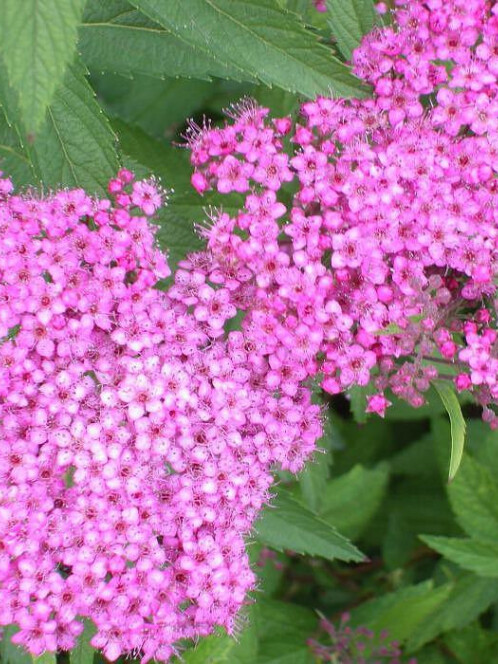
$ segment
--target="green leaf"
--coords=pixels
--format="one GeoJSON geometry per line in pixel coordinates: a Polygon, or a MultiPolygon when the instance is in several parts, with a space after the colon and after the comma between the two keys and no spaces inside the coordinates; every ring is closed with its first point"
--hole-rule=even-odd
{"type": "Polygon", "coordinates": [[[498,578],[498,543],[480,541],[475,539],[464,539],[424,535],[419,538],[433,549],[464,569],[471,571],[480,576],[498,578]]]}
{"type": "Polygon", "coordinates": [[[313,612],[306,608],[293,604],[262,598],[257,602],[258,646],[258,656],[249,664],[311,664],[315,661],[307,644],[308,639],[316,629],[317,619],[313,612]]]}
{"type": "Polygon", "coordinates": [[[185,664],[242,664],[249,663],[254,660],[246,658],[256,649],[255,635],[248,636],[248,630],[244,630],[242,637],[238,640],[225,634],[209,636],[201,640],[197,646],[182,653],[181,662],[185,664]]]}
{"type": "Polygon", "coordinates": [[[453,387],[441,381],[434,382],[434,386],[440,397],[450,418],[451,430],[451,451],[449,469],[449,482],[455,477],[462,459],[465,441],[466,424],[462,414],[461,406],[454,391],[453,387]]]}
{"type": "Polygon", "coordinates": [[[456,479],[448,488],[448,492],[451,504],[456,514],[458,522],[468,535],[477,539],[498,541],[498,486],[494,477],[485,467],[468,456],[466,456],[456,479]]]}
{"type": "Polygon", "coordinates": [[[408,649],[413,652],[438,636],[453,629],[464,627],[475,619],[488,608],[490,604],[498,599],[498,585],[490,583],[488,579],[481,579],[471,574],[465,574],[450,584],[450,592],[442,605],[438,605],[437,609],[421,622],[410,636],[407,643],[408,649]]]}
{"type": "Polygon", "coordinates": [[[362,605],[357,609],[352,611],[352,620],[355,625],[363,624],[377,633],[387,629],[389,635],[389,639],[404,642],[410,638],[416,628],[424,622],[430,615],[434,614],[450,595],[451,589],[450,584],[434,588],[433,582],[430,580],[414,586],[407,587],[368,602],[362,605]]]}
{"type": "MultiPolygon", "coordinates": [[[[4,160],[3,167],[6,172],[14,171],[19,176],[16,185],[41,185],[45,188],[54,188],[59,186],[82,187],[92,194],[106,192],[107,181],[116,173],[119,165],[117,157],[115,136],[102,112],[86,79],[83,67],[78,62],[67,69],[63,85],[59,87],[47,111],[45,121],[34,139],[29,141],[24,138],[22,126],[11,124],[9,143],[18,145],[4,160]],[[20,168],[24,163],[30,164],[30,168],[20,168]]],[[[16,98],[14,92],[2,86],[0,99],[9,120],[17,117],[16,98]]]]}
{"type": "Polygon", "coordinates": [[[368,413],[366,412],[367,404],[367,396],[372,393],[372,388],[369,384],[368,386],[354,386],[349,389],[347,393],[350,401],[351,412],[352,412],[355,422],[359,424],[365,424],[368,419],[368,413]]]}
{"type": "Polygon", "coordinates": [[[363,554],[331,526],[297,501],[287,492],[281,491],[275,501],[263,510],[263,514],[254,525],[256,537],[259,541],[277,550],[289,549],[298,553],[314,556],[320,556],[331,560],[360,561],[365,559],[363,554]]]}
{"type": "Polygon", "coordinates": [[[14,126],[9,123],[3,109],[0,109],[0,152],[1,170],[10,176],[16,185],[33,182],[37,179],[33,169],[33,166],[28,157],[21,137],[14,126]]]}
{"type": "Polygon", "coordinates": [[[323,492],[320,513],[321,518],[335,527],[348,538],[357,539],[377,511],[385,495],[389,474],[389,469],[386,463],[372,469],[367,469],[358,464],[345,474],[328,482],[323,492]]]}
{"type": "Polygon", "coordinates": [[[348,61],[351,58],[352,52],[359,44],[362,38],[366,33],[370,32],[375,25],[380,22],[374,4],[373,0],[327,0],[327,11],[328,22],[333,34],[336,39],[341,52],[348,61]]]}
{"type": "Polygon", "coordinates": [[[306,506],[313,511],[319,511],[323,499],[323,495],[330,473],[330,464],[331,456],[329,450],[317,450],[314,455],[307,463],[305,468],[299,476],[299,485],[302,498],[306,506]]]}
{"type": "Polygon", "coordinates": [[[334,425],[329,417],[324,421],[324,428],[322,437],[317,444],[317,448],[313,456],[307,463],[304,469],[299,476],[299,485],[300,491],[303,501],[307,507],[313,511],[318,512],[320,508],[327,483],[330,476],[330,466],[332,462],[331,444],[334,434],[334,425]]]}
{"type": "MultiPolygon", "coordinates": [[[[113,129],[117,135],[121,151],[146,168],[148,174],[160,179],[162,186],[167,189],[177,189],[184,190],[190,186],[190,177],[192,169],[190,165],[187,152],[164,141],[156,140],[137,127],[132,126],[116,118],[111,121],[113,129]]],[[[193,197],[198,196],[192,192],[193,197]]]]}
{"type": "Polygon", "coordinates": [[[456,656],[451,661],[460,664],[476,664],[491,663],[495,659],[498,645],[498,635],[495,631],[485,630],[478,624],[474,624],[463,629],[453,631],[445,636],[443,645],[456,656]]]}
{"type": "Polygon", "coordinates": [[[252,80],[251,76],[220,62],[195,46],[187,43],[131,7],[127,0],[88,0],[79,33],[79,48],[87,66],[98,71],[106,71],[124,74],[142,73],[148,76],[161,78],[179,76],[197,78],[209,80],[213,76],[243,80],[252,80]]]}
{"type": "Polygon", "coordinates": [[[1,628],[0,651],[0,662],[3,664],[32,664],[32,657],[22,648],[12,643],[11,637],[20,629],[16,626],[11,625],[6,627],[1,628]]]}
{"type": "Polygon", "coordinates": [[[36,656],[32,656],[32,660],[33,664],[56,664],[57,660],[56,659],[56,654],[54,653],[46,652],[41,655],[37,657],[36,656]]]}
{"type": "Polygon", "coordinates": [[[39,128],[43,121],[46,110],[56,90],[61,83],[67,66],[73,58],[77,36],[77,27],[80,20],[85,0],[4,0],[0,0],[1,21],[0,36],[0,47],[7,70],[10,82],[19,95],[19,103],[24,123],[28,131],[33,132],[39,128]]]}
{"type": "Polygon", "coordinates": [[[169,78],[162,80],[143,75],[134,75],[132,80],[122,75],[108,73],[99,75],[92,73],[92,85],[96,90],[101,103],[110,115],[116,116],[130,124],[139,127],[150,135],[162,140],[169,135],[173,136],[180,127],[184,126],[185,119],[205,108],[205,104],[219,85],[219,82],[212,82],[183,78],[169,78]]]}
{"type": "Polygon", "coordinates": [[[76,645],[69,653],[69,664],[93,664],[95,651],[89,642],[96,632],[95,626],[89,621],[85,621],[85,625],[84,630],[80,636],[76,645]]]}
{"type": "Polygon", "coordinates": [[[351,74],[347,67],[331,55],[331,51],[319,43],[315,37],[304,28],[297,15],[278,7],[273,0],[169,0],[166,4],[161,0],[133,0],[134,5],[152,19],[173,32],[185,43],[203,51],[208,57],[217,59],[223,64],[237,68],[241,74],[250,74],[268,85],[276,85],[290,91],[313,97],[319,94],[335,94],[343,96],[364,96],[366,91],[362,83],[351,74]]]}

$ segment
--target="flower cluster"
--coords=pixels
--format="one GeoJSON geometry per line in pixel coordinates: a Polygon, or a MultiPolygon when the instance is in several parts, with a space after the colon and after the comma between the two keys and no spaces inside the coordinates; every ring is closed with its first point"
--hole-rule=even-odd
{"type": "MultiPolygon", "coordinates": [[[[402,664],[402,652],[397,642],[387,640],[388,634],[384,632],[377,636],[372,630],[362,626],[355,628],[348,625],[350,615],[346,613],[341,616],[341,623],[337,626],[325,618],[320,621],[321,635],[315,639],[310,639],[308,643],[313,655],[321,662],[332,662],[336,664],[402,664]],[[328,642],[324,643],[325,638],[328,642]]],[[[406,664],[417,664],[417,660],[413,658],[406,664]]]]}
{"type": "Polygon", "coordinates": [[[123,169],[109,184],[110,199],[92,199],[81,190],[61,191],[45,198],[13,195],[11,181],[0,179],[0,563],[0,625],[16,624],[19,630],[12,639],[34,653],[71,649],[83,628],[82,617],[91,621],[97,630],[91,641],[110,661],[127,652],[143,660],[168,660],[180,640],[206,635],[218,624],[233,632],[238,611],[254,583],[243,539],[268,496],[273,463],[292,471],[299,469],[320,433],[319,408],[311,404],[310,391],[299,384],[300,376],[286,375],[285,390],[273,378],[279,372],[250,335],[223,331],[225,322],[236,314],[236,299],[228,287],[212,288],[196,273],[188,283],[180,271],[172,294],[154,287],[170,273],[165,258],[156,247],[149,217],[161,203],[161,196],[152,182],[135,182],[131,173],[123,169]]]}
{"type": "Polygon", "coordinates": [[[321,12],[323,13],[327,11],[326,2],[326,0],[313,0],[313,3],[317,11],[321,12]]]}
{"type": "Polygon", "coordinates": [[[231,121],[221,128],[193,127],[188,136],[195,171],[191,183],[201,193],[212,187],[222,194],[236,192],[244,196],[243,206],[234,218],[222,212],[214,216],[207,231],[209,259],[207,273],[211,281],[230,290],[241,306],[250,303],[243,323],[269,355],[273,372],[270,379],[285,390],[285,376],[322,375],[322,387],[333,395],[354,386],[370,387],[367,410],[383,415],[392,393],[416,407],[424,403],[424,393],[435,379],[454,380],[457,390],[470,390],[484,409],[484,418],[498,427],[494,406],[498,401],[498,345],[496,341],[496,280],[498,276],[498,7],[487,0],[409,0],[397,0],[392,25],[374,29],[353,54],[354,73],[372,87],[373,97],[360,100],[322,98],[304,103],[297,123],[288,118],[268,120],[268,110],[247,102],[232,110],[231,121]]]}

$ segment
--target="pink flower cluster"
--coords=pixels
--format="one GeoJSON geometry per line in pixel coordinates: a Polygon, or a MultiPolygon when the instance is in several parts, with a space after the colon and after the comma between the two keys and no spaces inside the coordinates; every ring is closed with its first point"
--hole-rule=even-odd
{"type": "Polygon", "coordinates": [[[321,12],[323,13],[327,11],[326,0],[313,0],[313,3],[317,11],[321,12]]]}
{"type": "Polygon", "coordinates": [[[153,182],[136,182],[125,169],[109,185],[111,200],[90,198],[81,190],[61,191],[45,198],[13,195],[10,180],[0,179],[0,520],[0,625],[14,624],[20,629],[12,639],[33,653],[71,649],[83,628],[82,617],[91,621],[97,630],[91,641],[110,661],[127,652],[143,660],[168,660],[180,640],[211,633],[217,624],[233,632],[237,612],[254,583],[243,539],[268,496],[273,463],[292,471],[298,470],[320,434],[319,408],[311,404],[310,391],[299,385],[300,375],[286,375],[285,390],[273,378],[280,373],[251,336],[235,331],[224,334],[224,323],[236,314],[236,302],[229,287],[212,288],[198,273],[188,284],[180,271],[174,293],[161,292],[155,285],[170,274],[165,259],[156,247],[149,217],[162,202],[153,182]]]}
{"type": "Polygon", "coordinates": [[[201,193],[212,187],[223,193],[243,193],[244,203],[237,215],[215,214],[209,229],[204,231],[208,239],[209,268],[202,271],[214,283],[229,289],[247,311],[243,324],[269,356],[273,371],[266,379],[285,390],[285,376],[321,375],[323,388],[334,395],[356,385],[370,389],[367,410],[383,415],[391,392],[417,407],[424,403],[424,393],[434,379],[453,380],[458,390],[470,390],[484,409],[484,418],[498,427],[494,405],[498,403],[498,345],[496,341],[496,286],[498,275],[498,6],[485,0],[398,0],[392,26],[373,29],[353,55],[354,72],[373,88],[373,98],[362,100],[322,98],[305,103],[295,125],[290,118],[268,119],[268,110],[246,102],[231,112],[231,121],[221,128],[193,127],[188,137],[195,171],[191,183],[201,193]]]}

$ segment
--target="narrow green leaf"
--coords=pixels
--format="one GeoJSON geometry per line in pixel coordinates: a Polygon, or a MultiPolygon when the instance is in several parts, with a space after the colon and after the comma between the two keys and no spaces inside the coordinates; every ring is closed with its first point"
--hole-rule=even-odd
{"type": "Polygon", "coordinates": [[[373,469],[367,469],[357,465],[347,473],[329,481],[324,488],[321,502],[320,517],[347,537],[355,540],[360,536],[366,526],[377,511],[385,494],[389,473],[389,467],[385,464],[373,469]]]}
{"type": "Polygon", "coordinates": [[[337,42],[341,52],[348,61],[351,58],[352,52],[359,44],[363,35],[371,31],[376,24],[380,22],[374,4],[373,0],[327,0],[327,16],[329,25],[337,42]]]}
{"type": "Polygon", "coordinates": [[[332,56],[330,49],[320,44],[314,36],[306,30],[297,15],[278,7],[273,0],[169,0],[133,0],[134,5],[153,20],[170,30],[187,44],[228,66],[237,68],[243,74],[249,74],[269,85],[276,85],[290,91],[313,97],[319,94],[335,94],[343,96],[364,96],[366,91],[362,83],[352,75],[345,65],[332,56]]]}
{"type": "Polygon", "coordinates": [[[10,82],[19,95],[19,103],[25,125],[30,132],[37,130],[43,122],[46,110],[56,90],[62,81],[66,67],[72,59],[77,37],[77,27],[80,20],[85,0],[4,0],[0,0],[0,9],[2,18],[0,24],[0,47],[7,70],[10,82]]]}
{"type": "Polygon", "coordinates": [[[434,386],[440,397],[450,418],[451,430],[451,451],[449,469],[449,482],[455,477],[462,459],[465,441],[466,424],[462,414],[461,407],[453,388],[453,387],[441,381],[434,382],[434,386]]]}
{"type": "Polygon", "coordinates": [[[314,556],[319,556],[332,560],[361,561],[366,558],[359,550],[327,523],[297,501],[287,492],[281,491],[275,501],[263,510],[263,513],[254,526],[256,536],[259,541],[277,550],[289,549],[298,553],[314,556]]]}
{"type": "Polygon", "coordinates": [[[96,631],[95,625],[89,621],[85,621],[85,625],[84,630],[80,636],[76,645],[69,653],[69,660],[70,664],[93,664],[94,655],[95,651],[90,642],[96,631]]]}
{"type": "Polygon", "coordinates": [[[6,156],[3,167],[6,172],[13,170],[18,177],[16,185],[41,185],[45,188],[54,188],[58,186],[83,187],[90,193],[105,193],[108,180],[116,173],[119,164],[116,149],[116,139],[108,121],[103,114],[85,77],[85,71],[79,62],[67,68],[63,85],[59,87],[47,111],[45,121],[33,140],[27,140],[21,125],[12,123],[12,118],[17,118],[17,100],[14,90],[5,88],[5,80],[0,93],[0,99],[7,117],[11,121],[9,140],[12,145],[17,144],[12,152],[6,156]]]}
{"type": "Polygon", "coordinates": [[[459,472],[453,483],[448,486],[448,493],[452,507],[457,517],[458,522],[468,535],[476,539],[498,541],[498,486],[494,477],[485,467],[467,455],[462,464],[459,472]]]}
{"type": "Polygon", "coordinates": [[[88,0],[79,33],[79,48],[86,65],[97,71],[106,71],[124,74],[142,73],[148,76],[161,78],[179,76],[197,78],[209,80],[211,76],[241,80],[246,80],[252,78],[247,74],[243,74],[239,69],[225,65],[196,47],[185,42],[141,13],[134,10],[126,0],[88,0]]]}
{"type": "Polygon", "coordinates": [[[480,576],[498,578],[498,543],[488,542],[484,542],[473,539],[464,539],[424,535],[420,537],[427,545],[464,569],[469,570],[480,576]]]}

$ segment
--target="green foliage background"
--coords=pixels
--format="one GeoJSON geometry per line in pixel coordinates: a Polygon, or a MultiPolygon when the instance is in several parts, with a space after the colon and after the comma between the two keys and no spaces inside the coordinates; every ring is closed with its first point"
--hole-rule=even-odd
{"type": "MultiPolygon", "coordinates": [[[[389,632],[421,664],[487,664],[498,660],[498,433],[491,432],[468,406],[463,406],[468,425],[466,450],[463,454],[464,426],[460,406],[454,394],[433,392],[428,406],[416,411],[396,403],[385,421],[362,417],[363,394],[357,391],[345,398],[323,403],[328,418],[319,451],[297,481],[284,474],[280,475],[274,504],[257,523],[248,545],[260,585],[242,617],[237,641],[221,634],[185,646],[184,664],[307,664],[314,661],[306,642],[317,630],[319,613],[336,621],[345,610],[351,611],[351,623],[389,632]],[[277,553],[261,565],[263,546],[277,553]]],[[[172,192],[168,206],[159,214],[159,239],[172,264],[201,244],[193,229],[209,206],[222,206],[229,214],[240,206],[240,197],[198,196],[189,186],[190,172],[187,152],[178,147],[187,117],[222,121],[222,109],[247,94],[271,108],[274,115],[298,113],[300,101],[318,94],[361,96],[369,93],[344,64],[363,34],[377,22],[372,0],[328,0],[328,14],[318,14],[307,0],[15,0],[0,0],[0,167],[13,178],[17,188],[81,187],[100,195],[120,164],[129,166],[141,176],[153,175],[172,192]]],[[[103,660],[88,644],[93,630],[89,624],[74,652],[43,656],[43,663],[97,664],[103,660]]],[[[14,629],[8,627],[0,644],[0,661],[6,664],[27,664],[32,659],[9,642],[14,629]]]]}

